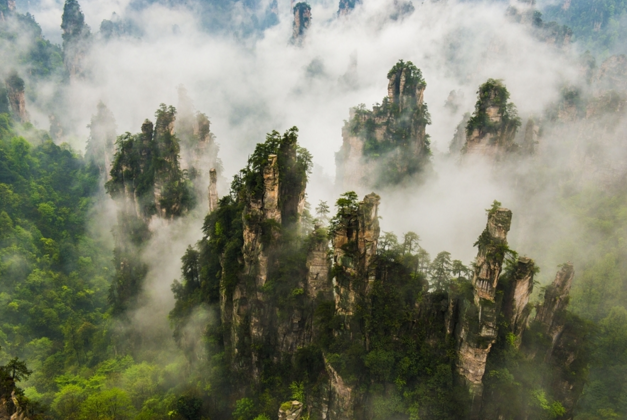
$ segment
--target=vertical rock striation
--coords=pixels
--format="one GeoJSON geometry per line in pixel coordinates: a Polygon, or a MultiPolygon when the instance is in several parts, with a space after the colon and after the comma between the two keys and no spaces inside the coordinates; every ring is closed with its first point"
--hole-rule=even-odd
{"type": "Polygon", "coordinates": [[[217,180],[217,172],[215,168],[210,169],[209,178],[210,179],[208,193],[209,212],[211,213],[218,208],[218,203],[217,180]]]}
{"type": "MultiPolygon", "coordinates": [[[[365,196],[363,201],[359,202],[356,206],[347,208],[333,229],[333,262],[335,275],[333,279],[334,293],[337,313],[345,317],[352,316],[358,299],[364,297],[367,291],[368,283],[371,279],[370,264],[376,253],[380,230],[378,220],[378,206],[380,202],[380,197],[374,193],[365,196]]],[[[347,325],[351,324],[347,320],[347,325]]]]}
{"type": "Polygon", "coordinates": [[[554,281],[545,291],[544,302],[538,308],[535,320],[541,325],[544,331],[551,339],[552,344],[551,349],[564,329],[564,321],[561,317],[568,303],[570,290],[574,276],[574,269],[572,263],[565,263],[558,272],[554,281]]]}
{"type": "Polygon", "coordinates": [[[536,266],[532,259],[525,257],[519,257],[508,280],[508,284],[504,285],[504,293],[502,302],[501,311],[508,325],[509,330],[516,338],[516,347],[520,346],[522,335],[528,324],[528,319],[532,309],[528,302],[533,289],[534,276],[536,272],[536,266]]]}
{"type": "Polygon", "coordinates": [[[460,376],[466,380],[476,402],[480,405],[480,399],[482,391],[482,382],[488,355],[497,337],[497,318],[498,310],[495,300],[496,289],[507,247],[506,237],[510,227],[512,215],[510,210],[494,206],[489,212],[487,225],[476,244],[479,249],[475,262],[472,283],[474,287],[473,302],[465,301],[460,311],[460,318],[456,335],[458,348],[457,370],[460,376]]]}
{"type": "Polygon", "coordinates": [[[400,60],[388,73],[388,95],[380,105],[375,105],[371,111],[366,109],[364,104],[350,110],[350,119],[345,124],[342,130],[343,142],[342,147],[336,155],[337,178],[336,182],[343,190],[364,189],[373,187],[399,184],[418,174],[428,166],[430,153],[429,137],[426,133],[426,127],[430,122],[430,116],[424,100],[426,85],[421,72],[413,63],[400,60]]]}
{"type": "Polygon", "coordinates": [[[23,79],[13,70],[7,77],[6,82],[7,96],[13,117],[22,124],[29,122],[29,116],[26,109],[25,96],[25,84],[23,79]]]}
{"type": "Polygon", "coordinates": [[[291,43],[297,45],[302,45],[306,37],[307,32],[311,24],[312,17],[311,14],[311,8],[308,3],[302,2],[298,2],[293,9],[294,16],[292,36],[291,43]]]}
{"type": "Polygon", "coordinates": [[[483,156],[493,161],[502,160],[507,154],[516,150],[517,146],[514,142],[515,135],[521,123],[513,103],[509,102],[509,93],[502,82],[498,80],[490,79],[480,87],[474,113],[466,125],[466,142],[462,151],[466,156],[477,155],[483,156]]]}

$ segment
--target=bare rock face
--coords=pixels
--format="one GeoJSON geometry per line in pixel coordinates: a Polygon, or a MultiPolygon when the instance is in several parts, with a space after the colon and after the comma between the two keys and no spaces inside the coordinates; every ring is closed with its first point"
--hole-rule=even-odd
{"type": "Polygon", "coordinates": [[[546,289],[543,304],[538,307],[535,320],[539,322],[544,328],[545,331],[551,338],[554,345],[564,326],[558,316],[567,306],[569,299],[569,294],[575,272],[572,263],[566,263],[559,270],[553,283],[546,289]]]}
{"type": "Polygon", "coordinates": [[[29,420],[29,418],[23,407],[20,404],[15,394],[15,391],[13,391],[10,396],[10,400],[5,398],[0,398],[0,420],[29,420]]]}
{"type": "Polygon", "coordinates": [[[283,403],[280,408],[278,414],[278,420],[301,420],[302,417],[303,405],[300,401],[294,401],[283,403]]]}
{"type": "Polygon", "coordinates": [[[483,156],[493,161],[501,160],[509,153],[516,150],[514,139],[520,123],[515,107],[509,100],[509,93],[501,81],[490,79],[480,87],[474,113],[466,125],[466,143],[462,151],[465,155],[478,155],[483,156]]]}
{"type": "Polygon", "coordinates": [[[277,159],[277,155],[270,155],[268,163],[263,170],[263,175],[264,189],[261,197],[249,197],[244,215],[244,242],[243,251],[246,273],[255,273],[255,283],[257,287],[264,287],[267,277],[267,257],[262,241],[262,233],[260,222],[268,219],[280,226],[281,220],[281,212],[279,206],[279,176],[277,159]]]}
{"type": "Polygon", "coordinates": [[[536,321],[541,330],[550,341],[544,353],[531,356],[542,358],[550,365],[555,367],[551,387],[557,398],[561,401],[566,411],[562,419],[572,419],[575,406],[585,384],[585,375],[582,375],[582,359],[587,360],[589,356],[586,340],[586,327],[581,325],[565,316],[569,298],[569,293],[575,273],[572,262],[562,265],[553,282],[546,290],[543,303],[537,307],[536,321]]]}
{"type": "Polygon", "coordinates": [[[0,398],[0,420],[9,420],[11,415],[9,412],[9,405],[8,401],[4,398],[0,398]]]}
{"type": "Polygon", "coordinates": [[[343,142],[342,147],[336,155],[337,178],[336,182],[344,190],[358,190],[398,184],[419,173],[427,167],[430,153],[429,139],[426,133],[426,127],[431,121],[424,99],[426,84],[419,69],[413,63],[400,60],[388,73],[388,85],[387,96],[380,105],[375,105],[371,111],[361,105],[350,110],[350,119],[345,124],[342,130],[343,142]]]}
{"type": "Polygon", "coordinates": [[[12,113],[14,118],[21,123],[29,122],[29,116],[26,109],[25,96],[25,86],[24,82],[14,70],[9,75],[6,80],[7,94],[12,113]]]}
{"type": "Polygon", "coordinates": [[[506,236],[510,228],[512,215],[510,210],[502,208],[498,208],[489,212],[488,222],[486,228],[477,242],[479,249],[475,264],[475,269],[472,282],[475,287],[475,302],[478,303],[480,299],[484,299],[494,301],[498,279],[500,274],[504,256],[503,248],[507,246],[506,236]]]}
{"type": "Polygon", "coordinates": [[[308,296],[314,298],[320,293],[327,294],[330,290],[330,285],[328,276],[329,272],[329,259],[327,255],[329,250],[327,238],[319,238],[315,237],[317,229],[315,229],[313,234],[312,245],[308,254],[306,263],[308,272],[306,285],[308,296]]]}
{"type": "Polygon", "coordinates": [[[363,282],[357,282],[351,281],[359,278],[370,280],[369,265],[376,253],[380,231],[378,219],[378,206],[380,202],[380,197],[374,193],[365,196],[363,201],[359,203],[357,209],[345,215],[338,229],[333,234],[333,262],[341,271],[341,276],[336,276],[333,280],[335,301],[338,314],[349,316],[353,314],[355,304],[358,296],[366,293],[363,282]]]}
{"type": "Polygon", "coordinates": [[[264,185],[263,210],[265,219],[272,220],[278,223],[281,223],[281,210],[279,206],[279,177],[277,157],[276,155],[270,155],[268,164],[264,169],[263,173],[264,185]]]}
{"type": "Polygon", "coordinates": [[[209,208],[209,212],[212,212],[217,209],[218,205],[217,179],[217,172],[215,168],[211,168],[210,171],[210,179],[208,196],[209,208]]]}
{"type": "MultiPolygon", "coordinates": [[[[263,169],[263,194],[259,197],[252,196],[248,198],[243,216],[244,231],[243,236],[244,276],[252,277],[252,285],[254,291],[250,290],[246,283],[242,281],[236,286],[233,298],[232,327],[231,334],[234,352],[239,351],[239,343],[238,330],[244,327],[245,323],[249,322],[250,339],[259,341],[263,339],[267,324],[263,308],[264,295],[260,292],[266,283],[268,274],[268,245],[263,242],[262,222],[269,221],[277,225],[281,224],[281,212],[279,206],[279,175],[277,155],[269,155],[267,164],[263,169]]],[[[256,356],[253,352],[252,366],[256,366],[256,356]]],[[[256,374],[256,370],[252,373],[256,374]]]]}
{"type": "Polygon", "coordinates": [[[527,322],[532,308],[529,304],[529,298],[533,290],[533,281],[536,269],[533,259],[525,257],[519,257],[511,277],[505,291],[502,303],[501,311],[508,323],[510,331],[516,336],[516,345],[520,347],[521,336],[527,326],[527,322]]]}
{"type": "Polygon", "coordinates": [[[325,366],[329,377],[330,391],[330,396],[328,416],[329,420],[354,420],[355,389],[344,382],[345,381],[339,374],[325,359],[325,366]]]}
{"type": "Polygon", "coordinates": [[[312,17],[311,14],[311,7],[307,3],[303,2],[299,2],[294,6],[293,11],[294,14],[293,31],[291,42],[296,45],[302,45],[303,42],[306,36],[306,33],[310,26],[312,17]]]}
{"type": "Polygon", "coordinates": [[[507,245],[506,236],[510,228],[512,214],[510,210],[503,208],[493,208],[488,215],[488,222],[486,228],[477,241],[479,249],[476,259],[472,283],[474,287],[474,298],[472,302],[466,301],[460,310],[457,334],[458,352],[457,371],[467,382],[474,397],[481,397],[482,389],[482,381],[485,370],[487,358],[491,348],[497,337],[497,320],[498,310],[495,300],[496,289],[507,245]]]}

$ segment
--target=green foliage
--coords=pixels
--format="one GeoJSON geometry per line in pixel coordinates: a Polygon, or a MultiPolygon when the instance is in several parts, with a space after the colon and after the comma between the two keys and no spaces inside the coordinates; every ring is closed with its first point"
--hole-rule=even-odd
{"type": "Polygon", "coordinates": [[[305,392],[304,383],[302,382],[297,382],[295,381],[291,383],[289,387],[291,392],[291,397],[292,399],[300,402],[303,403],[305,402],[305,392]]]}
{"type": "Polygon", "coordinates": [[[405,62],[403,60],[399,60],[390,70],[387,75],[388,80],[394,78],[392,77],[399,76],[404,70],[405,80],[405,89],[409,91],[413,91],[417,88],[422,88],[426,87],[426,83],[423,78],[421,70],[416,67],[411,61],[405,62]]]}
{"type": "MultiPolygon", "coordinates": [[[[320,229],[306,241],[298,224],[298,204],[302,198],[311,164],[311,154],[297,145],[297,129],[293,127],[282,135],[276,132],[269,133],[265,142],[258,145],[249,159],[247,167],[234,178],[229,195],[221,199],[217,209],[207,216],[203,227],[204,237],[195,247],[189,247],[182,259],[182,280],[174,282],[172,288],[176,301],[170,317],[175,328],[174,337],[191,363],[198,362],[194,345],[185,339],[184,326],[191,320],[197,308],[218,305],[221,301],[221,292],[229,302],[239,284],[250,288],[250,276],[242,275],[244,267],[243,243],[244,223],[261,233],[262,244],[273,250],[268,261],[268,277],[261,292],[267,304],[277,308],[277,322],[287,322],[283,318],[297,310],[305,311],[306,293],[299,279],[306,277],[306,260],[308,251],[313,242],[326,239],[324,229],[320,229]],[[271,162],[275,162],[279,177],[281,224],[271,220],[261,220],[247,208],[249,201],[262,199],[264,191],[264,171],[269,171],[271,162]]],[[[232,361],[225,350],[228,343],[228,325],[208,322],[205,340],[209,353],[218,355],[209,364],[213,373],[211,384],[221,405],[212,407],[210,412],[223,417],[233,410],[236,418],[251,419],[261,412],[267,415],[275,415],[279,401],[286,399],[291,376],[308,369],[298,361],[299,357],[316,361],[313,366],[319,366],[319,351],[302,349],[301,356],[296,356],[295,366],[273,362],[270,343],[263,341],[251,345],[259,354],[262,389],[258,390],[254,398],[239,399],[234,407],[227,397],[232,386],[246,384],[250,381],[230,369],[232,361]],[[283,386],[275,385],[279,377],[286,381],[283,386]]],[[[250,355],[239,353],[234,363],[248,363],[250,355]]],[[[241,328],[239,333],[242,340],[250,340],[245,329],[241,328]]],[[[301,387],[291,392],[304,391],[305,382],[293,383],[301,387]]]]}
{"type": "Polygon", "coordinates": [[[176,401],[175,405],[177,413],[182,416],[186,420],[200,420],[201,418],[202,402],[199,398],[191,396],[180,396],[176,401]]]}
{"type": "Polygon", "coordinates": [[[496,200],[494,200],[491,207],[492,208],[486,209],[486,213],[489,215],[495,214],[502,205],[502,203],[496,200]]]}
{"type": "Polygon", "coordinates": [[[107,349],[103,341],[107,290],[112,270],[108,244],[97,236],[89,236],[86,231],[98,184],[98,169],[87,164],[69,149],[59,147],[48,140],[35,147],[12,132],[14,126],[0,115],[0,121],[6,121],[0,133],[0,293],[3,303],[0,307],[0,345],[9,353],[25,358],[35,371],[28,383],[48,398],[56,389],[54,378],[64,372],[66,368],[96,363],[107,349]]]}
{"type": "Polygon", "coordinates": [[[429,270],[431,287],[437,292],[443,292],[448,290],[453,277],[452,269],[453,269],[451,258],[451,253],[444,251],[438,254],[431,264],[429,270]]]}
{"type": "Polygon", "coordinates": [[[473,115],[469,120],[466,126],[466,132],[468,137],[477,129],[480,135],[492,134],[514,132],[521,126],[521,121],[517,114],[515,104],[508,102],[510,95],[508,91],[501,80],[488,79],[488,81],[481,85],[477,93],[478,97],[473,115]],[[499,117],[498,121],[492,121],[489,111],[499,117]]]}
{"type": "Polygon", "coordinates": [[[12,70],[8,75],[6,80],[6,84],[11,90],[19,92],[23,92],[25,87],[25,85],[24,81],[18,74],[15,70],[12,70]]]}
{"type": "Polygon", "coordinates": [[[358,201],[358,197],[356,193],[352,191],[343,193],[336,203],[337,212],[330,222],[329,234],[331,238],[339,229],[346,229],[354,225],[357,221],[357,212],[359,208],[358,201]]]}
{"type": "Polygon", "coordinates": [[[67,48],[68,44],[89,36],[90,34],[89,28],[86,24],[84,15],[77,0],[66,0],[63,11],[61,29],[62,27],[63,32],[62,36],[64,45],[64,50],[67,48]]]}
{"type": "Polygon", "coordinates": [[[311,171],[312,165],[312,156],[308,151],[297,144],[298,134],[298,127],[293,127],[281,135],[276,130],[266,135],[266,142],[257,144],[254,152],[249,158],[247,167],[234,179],[231,190],[233,195],[244,194],[249,194],[257,199],[262,197],[264,188],[263,170],[269,165],[271,155],[277,156],[277,166],[279,177],[281,214],[283,223],[294,223],[297,216],[297,208],[307,182],[308,175],[311,171]]]}
{"type": "MultiPolygon", "coordinates": [[[[565,326],[555,341],[540,322],[532,322],[530,327],[523,332],[522,344],[512,332],[509,315],[502,310],[495,321],[498,328],[497,339],[493,345],[487,360],[486,371],[483,381],[485,396],[481,410],[481,418],[491,418],[498,416],[505,418],[518,418],[522,416],[540,419],[551,419],[564,418],[567,412],[563,405],[568,403],[573,389],[581,389],[584,385],[591,353],[591,332],[590,325],[575,315],[566,311],[558,312],[555,317],[565,326]]],[[[512,279],[519,276],[516,272],[519,266],[515,253],[506,260],[506,266],[499,280],[495,304],[500,307],[504,296],[511,296],[515,285],[512,279]]],[[[538,272],[534,266],[524,265],[533,273],[538,272]]]]}
{"type": "MultiPolygon", "coordinates": [[[[150,236],[147,223],[151,216],[156,215],[165,218],[174,218],[182,216],[194,207],[195,199],[191,182],[184,171],[180,169],[179,158],[180,146],[177,138],[172,132],[176,109],[161,104],[155,115],[157,120],[154,129],[151,121],[145,121],[142,127],[142,133],[133,135],[127,133],[118,137],[109,180],[104,186],[113,199],[119,200],[121,209],[115,233],[116,237],[116,246],[114,253],[116,272],[109,295],[109,300],[113,307],[114,313],[121,313],[132,307],[143,286],[143,281],[147,271],[147,267],[138,256],[144,244],[150,236]]],[[[115,124],[105,107],[99,107],[99,114],[92,122],[92,141],[88,150],[94,149],[95,154],[106,153],[108,137],[115,124]]]]}
{"type": "Polygon", "coordinates": [[[255,416],[255,406],[253,401],[249,398],[244,398],[237,400],[235,404],[235,408],[233,412],[233,418],[236,420],[252,420],[255,416]]]}
{"type": "MultiPolygon", "coordinates": [[[[44,39],[41,28],[31,14],[5,13],[5,22],[0,27],[0,46],[2,46],[6,62],[24,69],[24,75],[30,83],[29,95],[37,96],[36,82],[45,79],[60,75],[63,64],[62,53],[59,47],[44,39]]],[[[22,81],[22,89],[24,88],[22,81]]]]}
{"type": "Polygon", "coordinates": [[[362,104],[353,109],[354,115],[347,124],[351,134],[360,138],[364,142],[363,155],[373,164],[377,162],[378,179],[373,180],[375,185],[399,184],[405,177],[419,173],[427,163],[430,155],[429,136],[425,134],[425,127],[431,123],[430,115],[426,103],[422,103],[422,99],[419,93],[427,86],[420,70],[410,61],[399,60],[388,73],[388,79],[395,80],[395,89],[400,90],[401,73],[405,76],[403,90],[399,96],[394,98],[385,97],[381,105],[375,105],[371,112],[362,104]]]}

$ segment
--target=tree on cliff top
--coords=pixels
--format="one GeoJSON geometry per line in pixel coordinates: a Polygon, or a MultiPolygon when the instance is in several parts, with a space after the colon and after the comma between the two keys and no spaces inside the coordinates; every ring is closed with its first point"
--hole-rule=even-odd
{"type": "Polygon", "coordinates": [[[475,111],[466,126],[466,132],[469,137],[476,128],[483,135],[490,133],[493,134],[503,131],[514,129],[514,131],[521,125],[521,121],[517,113],[516,107],[512,102],[508,102],[510,95],[502,80],[490,79],[481,85],[477,93],[478,97],[475,107],[475,111]],[[491,108],[496,108],[496,112],[493,116],[489,114],[491,108]],[[491,117],[500,117],[498,121],[492,121],[491,117]]]}
{"type": "Polygon", "coordinates": [[[61,27],[63,31],[62,38],[64,42],[64,50],[68,43],[81,38],[85,38],[90,36],[90,28],[85,22],[84,14],[82,12],[79,4],[77,0],[66,0],[62,17],[62,22],[61,27]]]}

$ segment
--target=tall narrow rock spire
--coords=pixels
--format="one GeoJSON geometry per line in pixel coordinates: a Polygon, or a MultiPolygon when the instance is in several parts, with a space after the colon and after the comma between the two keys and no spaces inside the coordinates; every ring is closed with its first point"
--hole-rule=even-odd
{"type": "Polygon", "coordinates": [[[489,210],[487,226],[475,244],[479,249],[475,262],[472,283],[474,287],[474,298],[472,302],[466,302],[459,312],[459,324],[457,328],[458,357],[457,364],[457,370],[459,375],[466,380],[473,396],[473,403],[472,412],[475,418],[479,411],[482,392],[483,388],[482,381],[486,366],[487,358],[497,337],[497,320],[498,310],[495,300],[497,284],[507,248],[507,234],[510,228],[512,214],[510,210],[499,207],[497,203],[489,210]]]}
{"type": "Polygon", "coordinates": [[[311,13],[311,9],[310,5],[304,2],[298,2],[293,8],[294,19],[293,24],[293,32],[291,42],[296,45],[302,45],[303,42],[306,36],[307,31],[310,26],[312,17],[311,13]]]}
{"type": "Polygon", "coordinates": [[[514,104],[509,101],[510,94],[501,80],[490,79],[479,87],[478,97],[475,107],[475,111],[466,124],[466,142],[462,151],[467,155],[480,155],[495,160],[503,159],[503,156],[517,148],[514,139],[517,131],[521,124],[514,104]]]}
{"type": "Polygon", "coordinates": [[[29,122],[29,116],[26,109],[25,96],[25,84],[23,79],[13,70],[6,79],[6,86],[8,99],[13,117],[21,123],[29,122]]]}
{"type": "Polygon", "coordinates": [[[533,291],[534,276],[537,270],[533,260],[526,257],[519,257],[515,263],[510,274],[509,282],[504,288],[504,294],[501,306],[501,311],[508,324],[509,331],[514,334],[516,339],[515,343],[516,347],[520,346],[522,334],[525,330],[531,309],[529,302],[530,295],[533,291]]]}
{"type": "Polygon", "coordinates": [[[217,172],[215,168],[210,169],[209,177],[210,179],[208,196],[209,208],[210,213],[217,209],[218,204],[217,181],[217,172]]]}
{"type": "Polygon", "coordinates": [[[64,64],[70,80],[83,76],[85,71],[84,64],[85,57],[87,54],[91,40],[91,35],[89,26],[85,22],[85,18],[83,13],[77,0],[66,0],[62,17],[62,22],[61,26],[62,30],[64,64]]]}
{"type": "Polygon", "coordinates": [[[563,322],[560,322],[557,315],[565,309],[569,299],[569,294],[573,279],[575,274],[573,264],[569,262],[562,265],[555,278],[552,284],[546,289],[543,303],[538,308],[535,320],[543,326],[545,333],[549,335],[554,343],[564,327],[563,322]]]}

